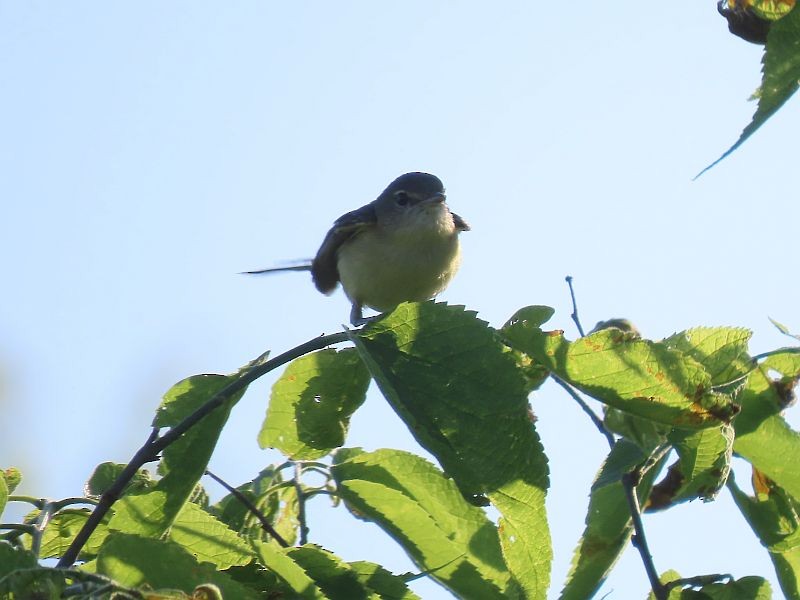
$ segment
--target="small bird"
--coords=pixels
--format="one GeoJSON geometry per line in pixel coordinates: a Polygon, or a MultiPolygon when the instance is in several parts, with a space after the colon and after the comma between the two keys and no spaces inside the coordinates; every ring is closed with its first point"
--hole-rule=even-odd
{"type": "Polygon", "coordinates": [[[314,259],[308,263],[287,267],[278,267],[246,272],[246,275],[310,269],[315,287],[324,294],[331,294],[340,282],[352,306],[350,321],[356,327],[370,320],[363,317],[363,306],[382,312],[390,311],[404,301],[426,301],[445,289],[460,265],[459,233],[470,229],[467,223],[447,207],[444,187],[439,178],[427,173],[413,172],[399,176],[372,202],[338,218],[326,235],[314,259]]]}

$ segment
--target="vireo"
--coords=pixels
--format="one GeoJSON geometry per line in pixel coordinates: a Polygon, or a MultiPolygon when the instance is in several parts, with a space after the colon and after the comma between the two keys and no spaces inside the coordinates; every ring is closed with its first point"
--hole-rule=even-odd
{"type": "Polygon", "coordinates": [[[246,272],[252,274],[292,270],[310,270],[315,286],[324,294],[331,294],[340,282],[352,305],[350,321],[357,326],[366,322],[362,312],[364,306],[383,312],[390,311],[403,301],[422,301],[430,299],[445,289],[459,267],[460,261],[459,233],[471,229],[462,218],[449,210],[442,182],[434,175],[414,171],[398,177],[372,202],[338,218],[326,235],[314,259],[308,263],[290,267],[282,267],[246,272]]]}

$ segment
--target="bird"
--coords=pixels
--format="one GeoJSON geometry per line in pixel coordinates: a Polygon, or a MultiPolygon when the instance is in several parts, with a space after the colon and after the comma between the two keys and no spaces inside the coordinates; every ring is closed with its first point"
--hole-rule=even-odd
{"type": "Polygon", "coordinates": [[[260,274],[287,271],[310,271],[314,285],[322,294],[330,295],[340,283],[351,304],[350,323],[359,327],[371,319],[363,316],[364,306],[385,314],[403,302],[429,300],[445,289],[459,268],[461,259],[459,234],[471,230],[466,221],[448,208],[443,182],[433,174],[411,171],[394,179],[375,200],[336,219],[313,259],[297,265],[245,271],[244,274],[260,274]]]}

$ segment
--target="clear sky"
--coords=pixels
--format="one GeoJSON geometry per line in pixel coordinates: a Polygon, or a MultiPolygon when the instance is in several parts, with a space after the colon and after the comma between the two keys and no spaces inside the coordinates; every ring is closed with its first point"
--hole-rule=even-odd
{"type": "MultiPolygon", "coordinates": [[[[557,309],[552,325],[575,338],[564,275],[574,275],[584,326],[616,315],[631,318],[653,340],[696,325],[738,325],[753,329],[753,353],[789,343],[770,326],[768,315],[799,331],[796,231],[800,209],[795,197],[797,105],[793,100],[737,152],[695,182],[691,178],[732,144],[756,108],[746,100],[759,84],[761,49],[730,35],[712,0],[665,3],[401,2],[57,2],[0,0],[0,196],[2,204],[0,323],[0,466],[16,465],[24,471],[23,493],[55,497],[78,495],[95,464],[107,460],[126,462],[146,437],[152,413],[167,387],[193,373],[233,371],[268,348],[278,353],[347,321],[349,306],[341,291],[329,299],[316,293],[306,273],[248,279],[237,272],[313,255],[334,218],[371,200],[397,175],[414,169],[436,173],[446,184],[450,204],[474,229],[463,236],[465,264],[442,299],[467,306],[497,327],[524,304],[547,304],[557,309]]],[[[548,506],[556,552],[551,595],[557,596],[582,528],[589,485],[606,451],[605,442],[561,389],[549,384],[531,398],[553,474],[548,506]]],[[[717,572],[774,577],[770,561],[724,491],[715,504],[692,503],[645,520],[657,567],[692,575],[717,572]]],[[[258,449],[256,438],[266,407],[271,380],[255,384],[236,408],[211,464],[214,471],[233,483],[247,481],[278,455],[258,449]]],[[[349,560],[372,559],[399,573],[414,567],[375,526],[359,522],[320,499],[311,504],[311,538],[349,560]]],[[[348,445],[418,449],[375,389],[353,420],[348,445]]],[[[647,582],[637,555],[629,550],[601,593],[617,599],[644,598],[647,582]]],[[[413,586],[426,600],[451,597],[434,583],[420,581],[413,586]]]]}

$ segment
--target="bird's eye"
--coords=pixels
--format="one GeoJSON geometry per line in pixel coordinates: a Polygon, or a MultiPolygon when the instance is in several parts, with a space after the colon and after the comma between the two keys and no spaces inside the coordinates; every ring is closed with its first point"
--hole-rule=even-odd
{"type": "Polygon", "coordinates": [[[394,197],[395,195],[395,201],[398,206],[406,206],[409,201],[409,197],[406,192],[401,190],[402,191],[395,192],[394,197]]]}

